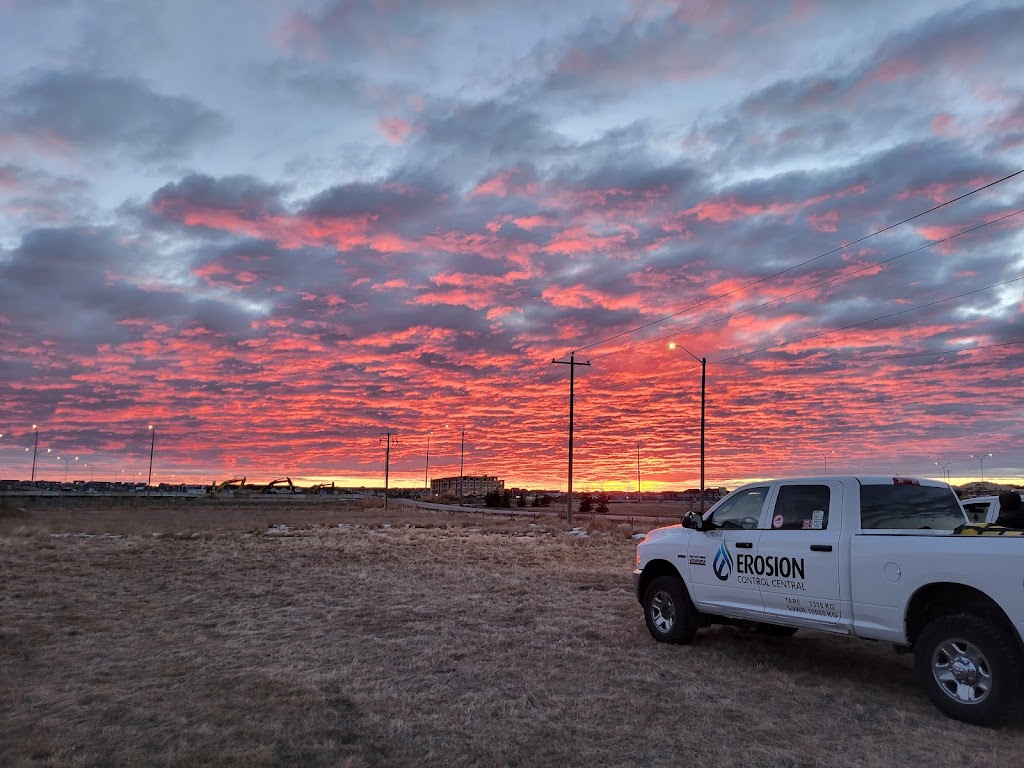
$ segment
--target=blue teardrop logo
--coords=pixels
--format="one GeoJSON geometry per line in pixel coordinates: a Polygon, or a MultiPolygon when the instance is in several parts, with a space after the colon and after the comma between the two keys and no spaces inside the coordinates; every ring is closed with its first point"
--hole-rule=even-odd
{"type": "Polygon", "coordinates": [[[713,569],[716,576],[719,580],[726,581],[731,575],[733,568],[733,560],[725,541],[723,541],[716,554],[713,561],[713,569]]]}

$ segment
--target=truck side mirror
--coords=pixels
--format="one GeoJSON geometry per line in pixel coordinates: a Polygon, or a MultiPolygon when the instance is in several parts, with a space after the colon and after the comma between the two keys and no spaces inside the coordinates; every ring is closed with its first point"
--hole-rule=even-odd
{"type": "Polygon", "coordinates": [[[690,512],[685,519],[684,523],[684,527],[691,528],[695,530],[703,530],[703,518],[701,514],[697,512],[690,512]]]}

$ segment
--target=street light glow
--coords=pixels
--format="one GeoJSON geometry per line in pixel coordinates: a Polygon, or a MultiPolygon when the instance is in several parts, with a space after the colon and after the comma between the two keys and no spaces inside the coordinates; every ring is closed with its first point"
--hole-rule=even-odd
{"type": "Polygon", "coordinates": [[[981,482],[984,482],[984,462],[985,458],[993,457],[993,453],[987,453],[983,454],[971,454],[971,458],[974,458],[979,460],[981,468],[981,482]]]}

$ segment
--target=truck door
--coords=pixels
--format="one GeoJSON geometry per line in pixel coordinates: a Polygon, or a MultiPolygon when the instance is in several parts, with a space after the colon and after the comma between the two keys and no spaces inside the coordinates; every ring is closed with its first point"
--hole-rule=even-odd
{"type": "Polygon", "coordinates": [[[765,516],[756,558],[743,561],[737,570],[756,577],[766,615],[799,619],[802,625],[837,624],[841,617],[839,566],[840,561],[839,544],[842,521],[842,484],[836,481],[823,480],[819,482],[798,481],[778,483],[774,496],[769,501],[770,514],[765,516]]]}
{"type": "Polygon", "coordinates": [[[737,557],[757,553],[759,540],[762,534],[759,525],[770,486],[766,485],[738,490],[721,502],[705,522],[704,530],[695,532],[690,536],[687,554],[689,581],[695,601],[702,610],[755,619],[762,617],[763,607],[756,581],[739,578],[736,567],[737,557]]]}

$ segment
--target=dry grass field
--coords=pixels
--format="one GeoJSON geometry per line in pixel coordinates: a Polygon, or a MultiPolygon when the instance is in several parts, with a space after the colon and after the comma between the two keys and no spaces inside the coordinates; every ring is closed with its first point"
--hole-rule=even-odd
{"type": "Polygon", "coordinates": [[[333,503],[249,504],[202,500],[185,503],[93,500],[76,505],[0,501],[0,766],[681,766],[1024,766],[1024,729],[1020,722],[994,732],[949,721],[929,704],[913,679],[910,659],[885,646],[805,632],[781,641],[732,628],[704,629],[691,647],[664,646],[651,641],[631,590],[632,530],[604,522],[586,537],[571,534],[558,519],[518,520],[369,509],[333,503]]]}

